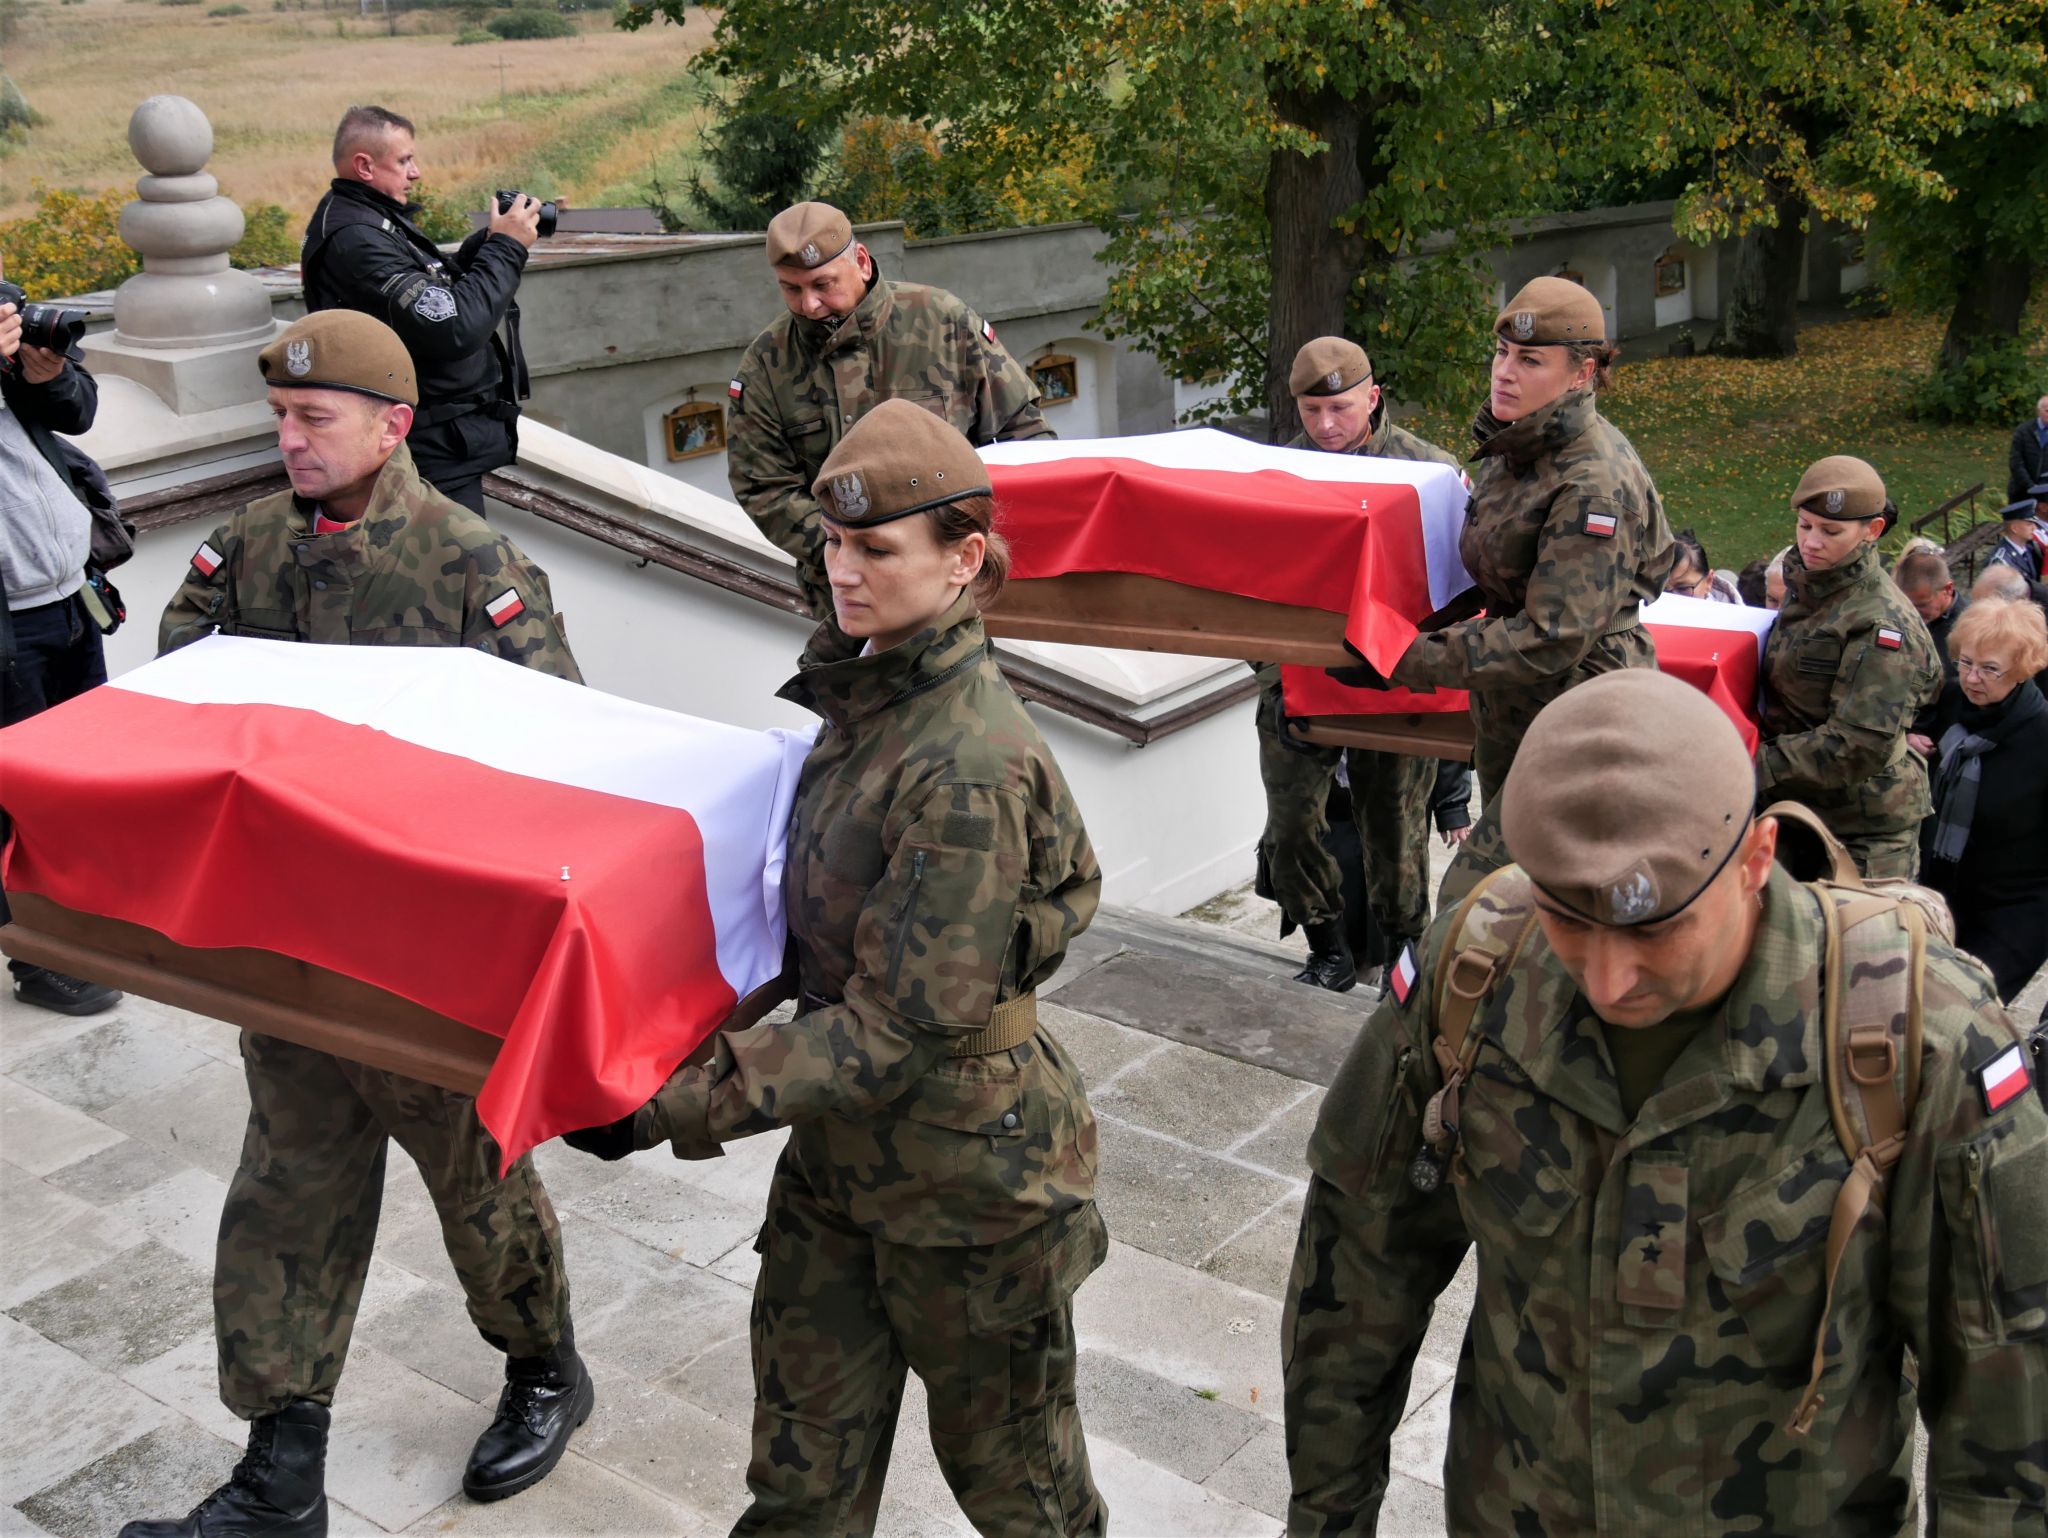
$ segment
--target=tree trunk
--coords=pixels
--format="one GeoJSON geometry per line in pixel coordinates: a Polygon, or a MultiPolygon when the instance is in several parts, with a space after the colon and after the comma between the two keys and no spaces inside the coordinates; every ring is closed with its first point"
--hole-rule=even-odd
{"type": "Polygon", "coordinates": [[[1771,197],[1777,221],[1770,227],[1754,226],[1740,238],[1734,278],[1724,305],[1715,351],[1739,357],[1791,357],[1797,352],[1797,305],[1803,257],[1807,203],[1795,194],[1774,189],[1771,197]]]}
{"type": "Polygon", "coordinates": [[[2017,338],[2031,292],[2035,263],[2027,258],[1991,255],[1981,249],[1964,253],[1955,270],[1961,275],[1956,301],[1941,346],[1936,368],[1943,373],[1962,369],[1980,345],[2017,338]]]}
{"type": "Polygon", "coordinates": [[[1271,101],[1282,119],[1314,132],[1329,148],[1311,156],[1284,149],[1271,155],[1265,193],[1271,253],[1266,378],[1271,443],[1285,443],[1298,431],[1298,419],[1287,382],[1298,349],[1314,337],[1344,332],[1347,298],[1364,256],[1364,238],[1336,229],[1336,221],[1359,204],[1365,192],[1360,159],[1368,108],[1328,90],[1306,91],[1274,86],[1271,101]]]}

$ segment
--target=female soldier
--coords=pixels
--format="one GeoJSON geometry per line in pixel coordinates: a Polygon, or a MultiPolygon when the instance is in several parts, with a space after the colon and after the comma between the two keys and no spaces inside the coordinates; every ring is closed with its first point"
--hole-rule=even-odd
{"type": "MultiPolygon", "coordinates": [[[[1443,686],[1469,689],[1483,814],[1454,861],[1438,897],[1441,906],[1458,900],[1484,873],[1508,862],[1493,809],[1523,734],[1543,706],[1583,679],[1624,667],[1654,667],[1655,648],[1639,620],[1639,606],[1658,597],[1673,559],[1673,539],[1650,476],[1626,438],[1597,412],[1595,392],[1607,384],[1616,349],[1604,341],[1603,308],[1585,287],[1564,278],[1538,277],[1525,286],[1497,316],[1489,402],[1474,421],[1478,467],[1459,551],[1487,612],[1417,637],[1391,672],[1391,682],[1411,688],[1443,686]]],[[[1384,683],[1368,669],[1338,671],[1349,682],[1384,683]]]]}
{"type": "Polygon", "coordinates": [[[976,602],[999,589],[1007,563],[985,470],[964,436],[916,404],[889,400],[865,415],[826,459],[814,488],[824,514],[826,570],[838,624],[822,623],[785,695],[826,718],[801,777],[788,844],[783,897],[803,990],[795,1019],[718,1036],[711,1064],[681,1069],[636,1116],[568,1141],[609,1158],[668,1139],[679,1158],[716,1157],[720,1142],[792,1125],[770,1189],[751,1330],[756,1390],[749,1508],[734,1533],[808,1535],[872,1532],[907,1364],[926,1385],[934,1452],[964,1511],[982,1534],[1100,1534],[1106,1510],[1092,1482],[1077,1408],[1071,1293],[1105,1256],[1107,1233],[1092,1199],[1098,1133],[1077,1071],[1035,1016],[1034,993],[1096,911],[1101,875],[1077,809],[1049,750],[990,656],[976,602]]]}
{"type": "Polygon", "coordinates": [[[1761,800],[1798,799],[1818,814],[1851,852],[1866,877],[1913,877],[1918,869],[1920,824],[1932,809],[1925,768],[1905,740],[1916,712],[1939,693],[1942,676],[1939,658],[1921,620],[1877,560],[1876,543],[1896,513],[1874,468],[1852,456],[1829,456],[1808,467],[1791,499],[1796,525],[1794,545],[1785,559],[1786,594],[1765,646],[1758,773],[1761,800]]]}

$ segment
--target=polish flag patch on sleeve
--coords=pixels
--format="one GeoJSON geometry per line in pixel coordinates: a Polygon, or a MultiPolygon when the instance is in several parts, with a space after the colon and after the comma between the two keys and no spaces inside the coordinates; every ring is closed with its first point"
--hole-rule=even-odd
{"type": "Polygon", "coordinates": [[[737,378],[729,380],[728,393],[730,399],[737,401],[742,398],[744,390],[743,382],[737,378]]]}
{"type": "Polygon", "coordinates": [[[1597,512],[1587,512],[1584,522],[1584,532],[1589,535],[1602,538],[1611,538],[1617,530],[1617,518],[1613,514],[1597,512]]]}
{"type": "Polygon", "coordinates": [[[486,613],[496,628],[502,628],[524,612],[524,604],[515,590],[508,589],[485,605],[486,613]]]}
{"type": "Polygon", "coordinates": [[[1388,973],[1388,984],[1398,1004],[1405,1006],[1412,994],[1417,976],[1417,966],[1412,946],[1404,946],[1403,951],[1388,973]]]}
{"type": "Polygon", "coordinates": [[[1987,1115],[1995,1113],[2023,1094],[2031,1087],[2032,1079],[2025,1052],[2017,1042],[1973,1071],[1987,1115]]]}
{"type": "Polygon", "coordinates": [[[1900,630],[1888,627],[1880,627],[1876,632],[1876,644],[1883,649],[1896,651],[1901,649],[1903,644],[1903,635],[1900,630]]]}
{"type": "Polygon", "coordinates": [[[191,559],[191,564],[201,575],[209,577],[215,573],[223,563],[224,556],[207,542],[201,542],[191,559]]]}
{"type": "Polygon", "coordinates": [[[995,345],[997,338],[995,329],[989,321],[983,320],[981,327],[981,333],[987,343],[991,345],[995,345]]]}

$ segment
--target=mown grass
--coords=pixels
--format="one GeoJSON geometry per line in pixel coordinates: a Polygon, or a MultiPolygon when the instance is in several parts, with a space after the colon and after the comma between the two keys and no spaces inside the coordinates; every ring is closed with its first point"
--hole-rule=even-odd
{"type": "MultiPolygon", "coordinates": [[[[1771,555],[1791,538],[1789,497],[1806,465],[1823,455],[1848,452],[1870,460],[1906,516],[1886,542],[1894,547],[1906,538],[1904,525],[1975,482],[1985,482],[1984,509],[2001,503],[2010,426],[1945,426],[1913,420],[1907,408],[1914,388],[1931,367],[1943,324],[1938,318],[1904,314],[1812,325],[1801,331],[1799,355],[1789,360],[1755,361],[1703,356],[1625,361],[1602,399],[1603,412],[1630,437],[1656,482],[1673,527],[1694,529],[1717,567],[1738,568],[1752,558],[1771,555]]],[[[1469,414],[1422,413],[1403,424],[1457,451],[1469,444],[1469,414]]]]}
{"type": "Polygon", "coordinates": [[[355,7],[276,11],[263,3],[246,15],[210,18],[200,11],[85,0],[75,6],[34,8],[21,19],[5,65],[45,122],[0,153],[0,220],[30,211],[34,181],[87,190],[130,187],[140,172],[126,145],[127,120],[137,102],[158,91],[173,90],[198,102],[214,123],[217,148],[208,169],[238,201],[280,203],[302,221],[326,186],[332,128],[350,102],[377,101],[417,121],[422,165],[433,191],[471,207],[493,186],[524,185],[575,204],[640,203],[646,194],[649,166],[673,164],[693,150],[707,116],[684,81],[684,67],[708,39],[714,17],[693,7],[686,25],[617,33],[604,13],[581,13],[578,38],[454,48],[455,12],[408,12],[392,36],[380,19],[359,17],[355,7]]]}

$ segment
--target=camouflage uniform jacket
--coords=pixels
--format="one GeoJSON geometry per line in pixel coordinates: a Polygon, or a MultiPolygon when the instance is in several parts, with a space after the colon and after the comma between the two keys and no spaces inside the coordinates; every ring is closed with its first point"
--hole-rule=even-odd
{"type": "Polygon", "coordinates": [[[1476,1243],[1477,1290],[1452,1392],[1445,1486],[1451,1534],[1693,1538],[1743,1532],[1781,1538],[1903,1538],[1910,1533],[1914,1392],[1900,1365],[1911,1349],[1928,1433],[1932,1531],[1944,1538],[2048,1533],[2048,1112],[2031,1090],[1987,1115],[1974,1073],[2018,1039],[1979,964],[1938,942],[1929,945],[1919,1094],[1882,1214],[1871,1208],[1854,1231],[1840,1266],[1821,1407],[1807,1439],[1784,1430],[1808,1377],[1824,1297],[1829,1211],[1849,1167],[1832,1125],[1820,1070],[1822,921],[1813,895],[1774,872],[1754,948],[1731,991],[1631,1124],[1624,1119],[1603,1029],[1537,931],[1472,1024],[1483,1042],[1461,1100],[1462,1143],[1443,1186],[1425,1197],[1406,1178],[1426,1101],[1442,1083],[1431,1049],[1434,958],[1453,919],[1433,925],[1408,1003],[1383,1002],[1338,1072],[1310,1140],[1312,1184],[1284,1326],[1293,1535],[1372,1534],[1388,1477],[1388,1451],[1434,1302],[1476,1243]]]}
{"type": "Polygon", "coordinates": [[[1042,417],[1030,377],[996,340],[995,331],[952,293],[926,285],[886,280],[877,275],[862,302],[845,319],[826,323],[785,313],[750,344],[732,383],[728,432],[728,474],[735,497],[767,538],[794,558],[808,599],[819,619],[832,617],[824,581],[822,536],[812,486],[826,458],[853,423],[886,399],[909,399],[940,415],[974,444],[1054,436],[1042,417]]]}
{"type": "Polygon", "coordinates": [[[1392,681],[1407,687],[1452,687],[1472,689],[1475,730],[1497,744],[1481,778],[1503,776],[1524,731],[1542,706],[1585,678],[1626,666],[1654,666],[1654,649],[1638,618],[1639,606],[1658,597],[1674,557],[1674,542],[1651,478],[1626,437],[1598,413],[1594,392],[1581,389],[1516,422],[1501,424],[1483,409],[1475,424],[1477,470],[1459,550],[1489,612],[1418,637],[1394,669],[1392,681]]]}
{"type": "Polygon", "coordinates": [[[1925,767],[1904,741],[1918,710],[1939,695],[1942,679],[1940,659],[1921,619],[1882,569],[1873,546],[1866,546],[1847,562],[1821,572],[1807,572],[1796,550],[1786,557],[1787,594],[1764,648],[1759,790],[1765,802],[1787,798],[1802,801],[1823,817],[1839,837],[1895,832],[1917,826],[1932,810],[1925,767]]]}
{"type": "MultiPolygon", "coordinates": [[[[1370,431],[1360,445],[1348,452],[1356,455],[1405,461],[1433,462],[1460,469],[1457,456],[1389,421],[1384,398],[1373,415],[1370,431]]],[[[1253,663],[1253,670],[1261,689],[1257,719],[1259,731],[1270,733],[1276,731],[1281,712],[1281,676],[1279,664],[1253,663]]],[[[1320,448],[1304,433],[1298,434],[1285,445],[1290,448],[1316,450],[1320,448]]]]}
{"type": "Polygon", "coordinates": [[[288,491],[250,503],[201,541],[184,582],[165,610],[158,633],[161,653],[214,633],[329,644],[471,646],[574,682],[583,680],[553,612],[547,579],[502,532],[421,481],[403,443],[384,466],[363,515],[338,532],[312,533],[315,508],[288,491]]]}
{"type": "Polygon", "coordinates": [[[819,664],[844,637],[822,625],[797,676],[781,693],[820,712],[826,722],[801,775],[788,842],[783,894],[804,993],[795,1019],[719,1036],[711,1064],[677,1074],[656,1098],[657,1125],[682,1155],[794,1122],[793,1150],[818,1196],[875,1237],[912,1246],[986,1245],[1008,1239],[1092,1198],[1098,1136],[1079,1073],[1046,1029],[1012,1050],[977,1056],[950,1056],[954,1041],[987,1027],[997,1004],[1031,993],[1056,971],[1070,940],[1094,917],[1101,875],[1078,810],[1043,739],[994,663],[973,601],[965,596],[933,628],[878,654],[819,664]]]}

